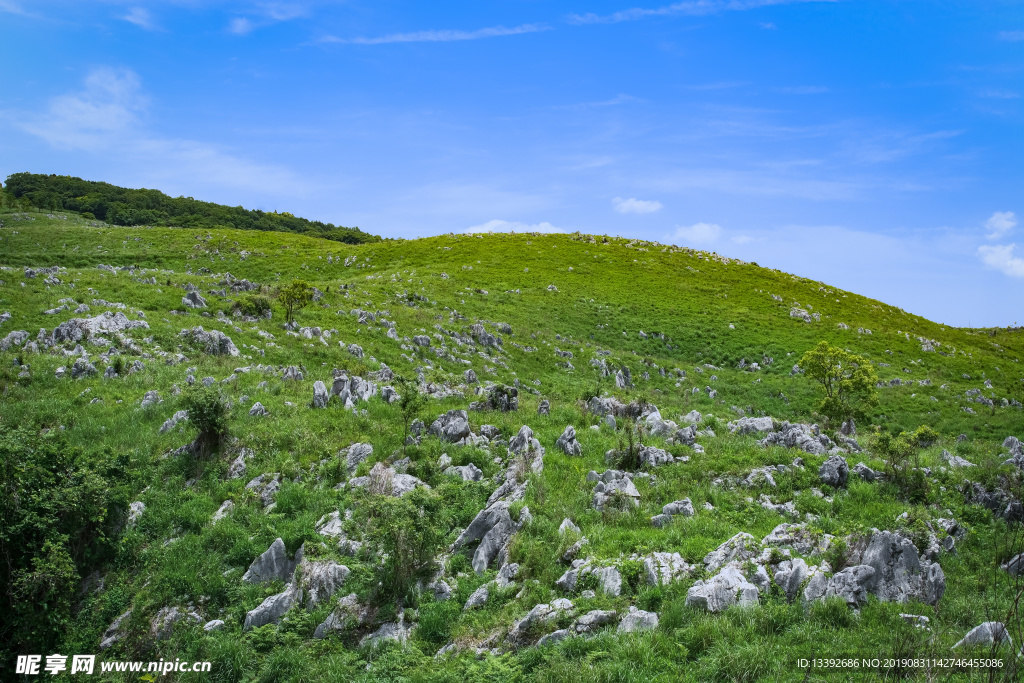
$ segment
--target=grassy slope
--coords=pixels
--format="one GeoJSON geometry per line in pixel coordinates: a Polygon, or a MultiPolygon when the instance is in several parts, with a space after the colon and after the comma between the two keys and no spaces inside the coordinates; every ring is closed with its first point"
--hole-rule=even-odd
{"type": "MultiPolygon", "coordinates": [[[[128,454],[147,512],[137,529],[126,532],[103,594],[91,600],[68,637],[68,651],[90,652],[111,619],[132,604],[140,643],[150,615],[164,605],[201,601],[207,618],[225,618],[230,629],[211,636],[184,629],[160,653],[237,664],[237,681],[284,672],[307,681],[359,676],[388,681],[400,674],[431,680],[531,677],[548,680],[651,678],[783,678],[792,673],[791,659],[814,644],[839,652],[859,646],[891,650],[906,634],[899,611],[930,614],[945,645],[1007,603],[993,566],[1006,555],[1003,524],[962,503],[957,473],[939,474],[932,508],[907,506],[888,487],[855,482],[829,504],[806,493],[795,498],[799,511],[821,515],[819,527],[834,534],[900,526],[895,517],[908,510],[913,520],[940,517],[947,508],[972,527],[957,556],[943,557],[948,591],[937,609],[872,603],[859,617],[819,610],[809,614],[774,597],[756,609],[712,617],[681,607],[689,581],[667,589],[628,591],[619,599],[576,600],[578,611],[636,604],[662,613],[662,628],[654,634],[619,639],[604,637],[479,662],[468,656],[440,663],[427,657],[448,640],[480,641],[540,602],[558,597],[551,584],[561,573],[558,525],[566,515],[577,521],[599,559],[655,550],[680,552],[692,563],[739,530],[761,537],[783,519],[744,499],[761,491],[725,492],[708,486],[714,476],[792,460],[794,452],[757,448],[752,437],[729,437],[723,425],[688,464],[662,468],[654,485],[640,484],[642,507],[634,514],[604,516],[590,508],[586,471],[604,469],[603,453],[618,441],[606,427],[594,432],[576,402],[598,383],[587,362],[598,347],[633,370],[636,390],[615,390],[606,378],[600,388],[624,399],[646,396],[670,419],[694,409],[731,420],[733,405],[785,419],[809,420],[815,393],[807,381],[788,372],[801,354],[821,338],[891,366],[877,368],[880,378],[931,379],[933,385],[884,388],[874,423],[906,429],[931,424],[944,439],[924,453],[924,464],[934,466],[959,432],[971,437],[955,449],[996,476],[1001,439],[1020,430],[1021,412],[972,404],[978,415],[963,413],[963,392],[991,378],[995,397],[1020,396],[1022,331],[968,331],[940,326],[887,305],[786,274],[693,251],[619,240],[604,245],[561,235],[450,236],[352,247],[289,234],[147,228],[96,228],[38,217],[37,221],[11,222],[0,233],[0,264],[20,269],[0,272],[0,309],[15,315],[0,331],[49,329],[72,315],[41,315],[66,296],[89,304],[97,297],[144,311],[156,346],[177,352],[179,329],[200,325],[225,331],[250,360],[212,358],[183,347],[191,361],[174,367],[149,359],[145,372],[112,381],[55,379],[56,356],[29,356],[33,377],[21,381],[7,360],[0,367],[0,420],[69,429],[75,440],[128,454]],[[474,357],[471,364],[483,381],[540,380],[539,390],[553,403],[550,417],[536,416],[537,397],[523,394],[519,414],[471,414],[471,424],[492,423],[508,434],[529,423],[547,449],[544,474],[531,487],[526,501],[537,521],[516,539],[512,557],[523,566],[522,578],[541,582],[519,600],[503,595],[479,612],[460,616],[460,605],[483,580],[470,575],[459,581],[455,602],[421,605],[419,649],[387,652],[366,672],[366,659],[345,640],[307,641],[326,609],[241,637],[240,620],[276,588],[241,585],[240,572],[278,535],[293,549],[317,541],[314,522],[329,511],[351,507],[350,495],[308,482],[285,483],[272,515],[244,495],[245,480],[264,471],[294,477],[351,442],[370,441],[379,460],[401,447],[398,409],[371,400],[367,416],[308,408],[314,379],[329,380],[332,366],[363,374],[383,363],[410,377],[414,368],[380,326],[359,326],[349,309],[389,310],[400,336],[466,329],[477,320],[508,322],[514,330],[498,359],[474,357]],[[183,427],[158,435],[158,426],[178,408],[169,388],[183,384],[186,365],[221,381],[241,364],[305,365],[306,381],[294,384],[252,372],[223,387],[233,401],[250,396],[232,415],[232,434],[256,453],[243,480],[223,481],[230,455],[204,467],[159,456],[192,437],[183,427]],[[213,310],[230,310],[230,301],[206,293],[218,280],[184,273],[190,267],[272,285],[302,276],[328,294],[301,314],[300,323],[338,330],[329,347],[284,335],[279,319],[231,327],[197,312],[175,317],[186,282],[200,285],[213,310]],[[718,509],[654,531],[647,520],[665,503],[685,496],[718,509]],[[68,266],[62,280],[76,284],[46,287],[41,278],[23,280],[20,266],[68,266]],[[584,448],[582,458],[563,457],[553,442],[569,423],[576,425],[584,448]],[[644,362],[688,371],[688,379],[640,378],[644,362]],[[767,355],[776,362],[756,376],[733,369],[740,358],[760,362],[767,355]],[[212,527],[207,522],[222,500],[236,500],[235,516],[212,527]],[[171,271],[113,275],[93,267],[101,263],[171,271]],[[788,317],[794,302],[823,316],[812,325],[788,317]],[[575,372],[556,367],[555,347],[573,351],[575,372]],[[947,356],[921,352],[917,335],[940,341],[947,356]],[[147,390],[158,389],[165,401],[143,412],[138,402],[147,390]],[[337,340],[363,345],[368,357],[358,361],[338,347],[337,340]],[[246,408],[257,399],[271,410],[271,419],[249,418],[246,408]],[[357,266],[327,265],[326,256],[357,257],[357,266]],[[719,389],[718,401],[689,391],[707,384],[719,389]],[[267,346],[255,329],[272,331],[278,347],[267,346]],[[133,278],[152,276],[159,285],[142,285],[133,278]],[[409,307],[406,293],[426,296],[409,307]],[[669,337],[639,339],[639,330],[669,337]],[[695,372],[705,362],[724,368],[695,372]],[[540,349],[528,354],[509,342],[540,349]],[[452,308],[468,319],[451,321],[452,308]]],[[[490,477],[498,468],[477,450],[446,447],[430,438],[411,452],[415,473],[431,483],[448,504],[444,531],[455,535],[485,502],[490,486],[447,483],[430,465],[444,450],[459,464],[473,461],[490,477]]],[[[815,460],[806,472],[782,477],[771,494],[778,503],[817,484],[815,460]]],[[[427,352],[428,378],[458,380],[466,365],[439,360],[427,352]]],[[[374,570],[348,557],[351,590],[369,595],[374,570]]],[[[470,397],[431,401],[421,416],[428,421],[448,408],[465,408],[470,397]]]]}

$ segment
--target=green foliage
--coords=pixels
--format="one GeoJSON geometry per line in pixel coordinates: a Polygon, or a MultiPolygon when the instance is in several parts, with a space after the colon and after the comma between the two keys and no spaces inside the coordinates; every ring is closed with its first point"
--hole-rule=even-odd
{"type": "Polygon", "coordinates": [[[248,230],[275,231],[302,233],[350,244],[378,242],[382,239],[359,230],[296,217],[289,213],[268,212],[225,206],[183,197],[172,198],[156,190],[122,188],[107,183],[88,181],[76,177],[23,173],[17,173],[6,177],[6,193],[42,210],[68,210],[82,213],[83,217],[94,218],[116,225],[158,225],[207,229],[226,227],[248,230]]]}
{"type": "Polygon", "coordinates": [[[927,501],[930,486],[924,473],[921,469],[920,454],[913,435],[902,434],[897,437],[886,431],[879,431],[873,439],[872,448],[878,456],[886,460],[887,471],[893,482],[910,502],[918,503],[927,501]]]}
{"type": "Polygon", "coordinates": [[[249,294],[240,298],[235,304],[236,309],[243,315],[255,317],[263,317],[267,312],[271,310],[271,302],[268,296],[260,294],[249,294]]]}
{"type": "Polygon", "coordinates": [[[917,446],[921,448],[926,448],[937,442],[939,438],[939,434],[933,429],[926,425],[922,425],[915,430],[911,437],[912,442],[917,446]]]}
{"type": "Polygon", "coordinates": [[[427,399],[419,392],[417,382],[400,375],[395,377],[394,384],[400,396],[397,403],[402,416],[404,428],[402,445],[403,449],[403,455],[407,453],[407,449],[410,425],[427,399]]]}
{"type": "Polygon", "coordinates": [[[82,449],[69,443],[63,432],[35,434],[25,427],[13,428],[0,421],[0,592],[5,618],[0,619],[0,656],[10,660],[14,653],[7,650],[9,644],[32,643],[44,651],[55,643],[72,620],[72,600],[76,593],[79,580],[95,563],[107,557],[110,550],[104,529],[125,507],[117,471],[108,467],[103,457],[92,463],[82,449]]]}
{"type": "Polygon", "coordinates": [[[878,379],[872,366],[867,359],[831,345],[826,341],[822,341],[802,356],[799,364],[809,377],[820,384],[825,394],[818,408],[819,412],[833,422],[838,423],[853,417],[863,417],[865,409],[878,403],[875,388],[878,379]]]}
{"type": "Polygon", "coordinates": [[[368,545],[383,561],[380,574],[381,585],[377,597],[380,602],[395,601],[401,603],[412,596],[412,588],[418,579],[427,578],[434,565],[436,555],[442,544],[439,523],[442,512],[442,501],[436,493],[419,487],[402,497],[369,494],[358,512],[365,526],[368,545]]]}
{"type": "Polygon", "coordinates": [[[229,431],[227,407],[218,389],[213,386],[208,387],[196,385],[186,390],[182,400],[183,409],[188,411],[189,421],[198,430],[193,449],[196,455],[204,456],[218,449],[229,431]]]}
{"type": "Polygon", "coordinates": [[[290,323],[294,320],[294,314],[306,306],[312,301],[313,293],[313,288],[309,283],[303,280],[294,280],[289,284],[284,286],[279,289],[277,295],[278,300],[285,309],[287,322],[290,323]]]}

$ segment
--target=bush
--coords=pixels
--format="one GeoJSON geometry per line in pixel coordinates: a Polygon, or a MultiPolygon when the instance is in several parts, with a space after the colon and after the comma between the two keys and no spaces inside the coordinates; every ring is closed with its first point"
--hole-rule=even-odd
{"type": "Polygon", "coordinates": [[[914,444],[921,448],[925,448],[930,446],[937,442],[939,438],[939,434],[929,426],[923,425],[912,433],[912,440],[914,444]]]}
{"type": "Polygon", "coordinates": [[[920,467],[920,457],[913,435],[902,434],[897,437],[886,431],[879,431],[873,439],[872,449],[887,462],[887,471],[893,482],[910,502],[917,503],[927,502],[929,491],[928,481],[920,467]]]}
{"type": "Polygon", "coordinates": [[[256,317],[263,317],[267,312],[271,310],[271,301],[267,296],[259,294],[245,295],[235,303],[235,307],[242,315],[256,317]]]}
{"type": "Polygon", "coordinates": [[[193,450],[197,456],[204,456],[218,449],[228,433],[228,416],[227,407],[218,390],[212,387],[195,386],[187,391],[184,397],[183,404],[184,409],[188,412],[189,422],[197,428],[198,433],[193,444],[193,450]]]}
{"type": "Polygon", "coordinates": [[[427,579],[434,566],[435,558],[443,543],[439,522],[442,512],[441,499],[436,493],[422,488],[416,489],[399,498],[383,495],[368,495],[365,504],[359,507],[359,512],[366,515],[363,521],[369,546],[383,561],[380,571],[380,585],[377,598],[379,604],[392,600],[400,602],[411,596],[417,579],[427,579]]]}
{"type": "Polygon", "coordinates": [[[105,453],[91,458],[79,447],[71,446],[64,431],[40,435],[32,427],[11,428],[0,423],[0,613],[7,615],[0,620],[0,656],[9,661],[15,654],[7,648],[28,643],[44,652],[51,652],[72,621],[72,605],[81,577],[110,555],[111,545],[103,530],[125,511],[126,499],[119,480],[127,470],[105,453]]]}

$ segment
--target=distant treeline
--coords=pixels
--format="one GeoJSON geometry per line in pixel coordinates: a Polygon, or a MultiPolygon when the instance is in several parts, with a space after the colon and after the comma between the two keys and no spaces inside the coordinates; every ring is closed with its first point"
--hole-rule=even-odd
{"type": "Polygon", "coordinates": [[[304,219],[288,213],[267,212],[205,202],[185,197],[173,198],[157,190],[122,188],[103,182],[88,181],[76,177],[25,173],[16,173],[6,178],[6,193],[41,210],[61,210],[74,211],[114,225],[149,225],[194,228],[228,228],[299,233],[352,244],[382,241],[380,237],[352,228],[304,219]]]}

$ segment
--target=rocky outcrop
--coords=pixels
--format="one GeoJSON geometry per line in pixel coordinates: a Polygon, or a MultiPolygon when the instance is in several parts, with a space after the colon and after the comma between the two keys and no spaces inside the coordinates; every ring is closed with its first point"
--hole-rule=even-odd
{"type": "Polygon", "coordinates": [[[556,440],[556,446],[566,454],[572,456],[579,456],[582,452],[582,447],[576,437],[576,430],[572,425],[568,425],[565,429],[561,436],[556,440]]]}
{"type": "Polygon", "coordinates": [[[823,483],[836,488],[845,488],[848,480],[849,469],[846,459],[839,455],[832,455],[819,467],[819,477],[823,483]]]}
{"type": "Polygon", "coordinates": [[[704,609],[710,612],[720,612],[734,605],[742,607],[756,605],[759,598],[759,589],[745,578],[738,565],[730,563],[711,579],[697,582],[687,591],[685,605],[704,609]]]}
{"type": "Polygon", "coordinates": [[[770,433],[758,443],[762,446],[780,446],[790,448],[797,448],[809,454],[821,454],[826,452],[827,448],[815,426],[803,424],[793,424],[784,421],[776,430],[770,433]]]}
{"type": "Polygon", "coordinates": [[[208,355],[225,355],[235,357],[240,355],[239,351],[229,336],[217,330],[205,331],[201,325],[194,328],[182,330],[180,336],[196,346],[201,347],[208,355]]]}
{"type": "Polygon", "coordinates": [[[266,551],[254,560],[242,578],[243,582],[261,584],[277,580],[290,581],[296,567],[301,559],[301,548],[294,560],[289,560],[284,543],[281,538],[277,538],[266,551]]]}
{"type": "Polygon", "coordinates": [[[468,418],[468,413],[464,410],[451,410],[440,416],[430,425],[429,432],[445,442],[454,443],[462,440],[471,434],[468,418]]]}

